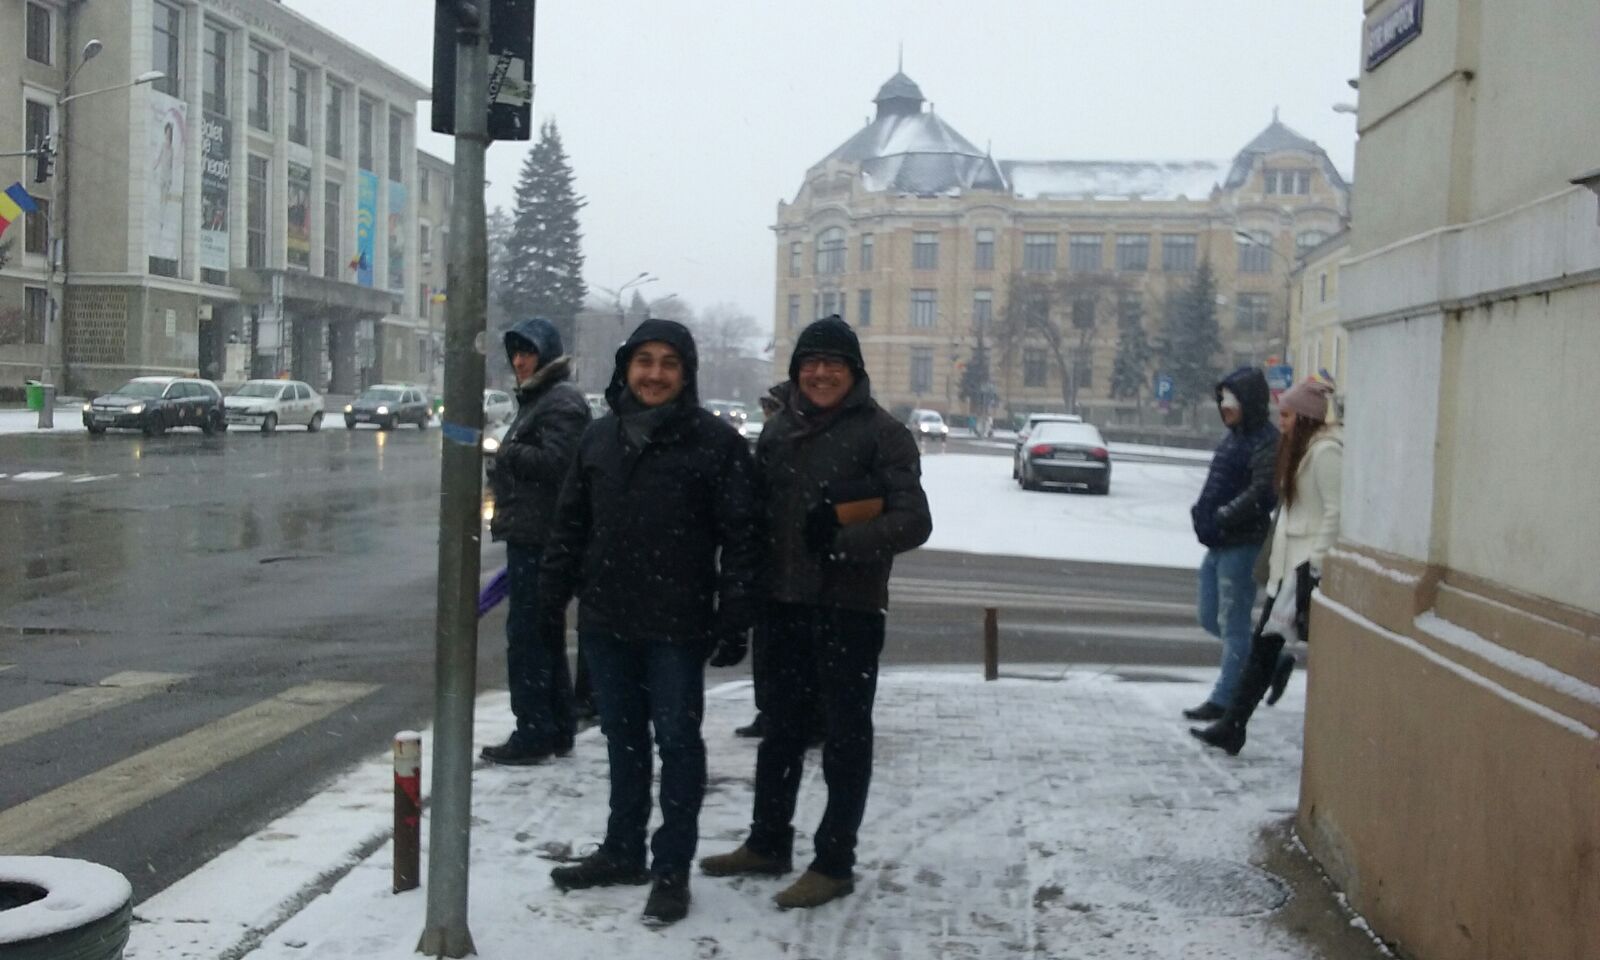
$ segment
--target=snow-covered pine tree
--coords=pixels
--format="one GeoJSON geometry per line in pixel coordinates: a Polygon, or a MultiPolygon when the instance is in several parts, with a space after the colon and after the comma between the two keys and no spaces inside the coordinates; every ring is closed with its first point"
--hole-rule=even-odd
{"type": "Polygon", "coordinates": [[[542,124],[539,138],[525,159],[515,191],[513,221],[505,245],[500,301],[512,322],[536,315],[552,320],[568,345],[576,342],[574,323],[587,291],[582,276],[584,261],[578,215],[586,201],[574,191],[574,176],[554,120],[542,124]]]}
{"type": "Polygon", "coordinates": [[[1137,399],[1144,384],[1148,382],[1149,368],[1153,353],[1144,325],[1142,309],[1137,311],[1130,310],[1119,312],[1117,350],[1114,358],[1111,385],[1112,398],[1121,400],[1137,399]]]}
{"type": "Polygon", "coordinates": [[[1221,348],[1216,312],[1216,287],[1214,274],[1208,261],[1203,261],[1188,288],[1176,294],[1177,300],[1169,312],[1166,342],[1163,357],[1165,369],[1173,377],[1175,400],[1181,403],[1197,403],[1208,399],[1221,375],[1216,360],[1221,348]]]}

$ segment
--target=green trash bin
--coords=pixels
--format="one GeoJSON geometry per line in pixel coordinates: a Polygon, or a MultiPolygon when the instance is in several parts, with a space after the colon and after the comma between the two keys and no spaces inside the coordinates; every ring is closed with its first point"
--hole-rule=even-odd
{"type": "Polygon", "coordinates": [[[44,407],[44,392],[42,384],[35,380],[24,380],[26,409],[37,412],[44,407]]]}

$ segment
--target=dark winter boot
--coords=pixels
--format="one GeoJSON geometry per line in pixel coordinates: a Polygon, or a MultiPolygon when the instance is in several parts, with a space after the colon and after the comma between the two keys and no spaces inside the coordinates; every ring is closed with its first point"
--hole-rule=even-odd
{"type": "Polygon", "coordinates": [[[1268,706],[1274,705],[1280,700],[1284,693],[1295,666],[1294,658],[1286,654],[1281,654],[1272,679],[1265,701],[1268,706]]]}
{"type": "Polygon", "coordinates": [[[1208,700],[1196,707],[1183,710],[1183,716],[1187,719],[1197,721],[1212,721],[1220,719],[1226,712],[1225,708],[1208,700]]]}
{"type": "Polygon", "coordinates": [[[643,885],[651,880],[642,863],[625,860],[602,848],[573,865],[558,867],[551,871],[551,880],[562,892],[600,886],[623,885],[643,885]]]}
{"type": "Polygon", "coordinates": [[[513,733],[502,744],[484,747],[480,753],[481,758],[498,765],[524,766],[540,763],[554,756],[568,756],[572,751],[572,740],[565,739],[554,747],[537,747],[517,733],[513,733]]]}
{"type": "Polygon", "coordinates": [[[777,876],[792,872],[792,860],[788,857],[777,858],[764,856],[751,850],[747,845],[742,845],[729,853],[704,857],[699,864],[706,875],[718,877],[748,875],[766,875],[777,876]]]}
{"type": "Polygon", "coordinates": [[[691,898],[687,873],[674,873],[656,877],[644,908],[642,918],[647,925],[663,926],[683,919],[687,914],[691,898]]]}
{"type": "Polygon", "coordinates": [[[853,892],[853,878],[833,878],[809,869],[800,878],[787,888],[774,896],[773,901],[780,909],[811,909],[853,892]]]}
{"type": "Polygon", "coordinates": [[[734,732],[737,737],[759,739],[765,737],[765,718],[763,714],[758,712],[749,724],[736,728],[734,732]]]}
{"type": "Polygon", "coordinates": [[[1231,756],[1236,756],[1241,750],[1246,741],[1246,726],[1229,718],[1223,718],[1205,728],[1190,728],[1190,734],[1210,746],[1223,750],[1231,756]]]}

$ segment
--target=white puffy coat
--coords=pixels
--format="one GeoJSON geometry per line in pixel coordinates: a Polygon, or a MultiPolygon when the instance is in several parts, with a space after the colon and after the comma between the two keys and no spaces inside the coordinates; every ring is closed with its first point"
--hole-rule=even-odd
{"type": "Polygon", "coordinates": [[[1319,570],[1327,553],[1335,543],[1339,532],[1342,462],[1342,432],[1336,424],[1321,430],[1313,439],[1297,470],[1295,478],[1296,496],[1292,507],[1280,508],[1271,546],[1267,587],[1268,596],[1276,596],[1285,579],[1307,560],[1319,570]]]}

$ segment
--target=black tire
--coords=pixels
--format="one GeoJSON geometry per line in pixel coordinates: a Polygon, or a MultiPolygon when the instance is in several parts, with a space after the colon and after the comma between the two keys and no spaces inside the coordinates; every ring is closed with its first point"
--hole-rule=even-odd
{"type": "Polygon", "coordinates": [[[392,417],[384,421],[380,421],[378,425],[380,430],[392,430],[396,428],[398,424],[398,417],[392,417]]]}
{"type": "Polygon", "coordinates": [[[152,437],[159,436],[165,432],[165,426],[157,416],[147,417],[142,427],[144,434],[152,437]]]}
{"type": "Polygon", "coordinates": [[[1025,465],[1022,469],[1021,480],[1021,484],[1024,490],[1031,491],[1037,491],[1041,489],[1040,484],[1031,476],[1030,472],[1025,465]]]}
{"type": "Polygon", "coordinates": [[[428,428],[431,417],[426,412],[419,420],[417,424],[419,430],[425,430],[428,428]]]}
{"type": "Polygon", "coordinates": [[[85,426],[90,436],[99,436],[104,435],[106,431],[106,427],[90,424],[85,426]]]}
{"type": "Polygon", "coordinates": [[[1109,481],[1090,486],[1090,492],[1095,495],[1104,496],[1109,494],[1109,481]]]}
{"type": "Polygon", "coordinates": [[[278,416],[274,413],[268,413],[263,419],[260,429],[263,434],[271,434],[275,432],[278,424],[278,416]]]}
{"type": "Polygon", "coordinates": [[[316,412],[307,425],[307,432],[317,432],[320,430],[323,418],[323,412],[316,412]]]}

